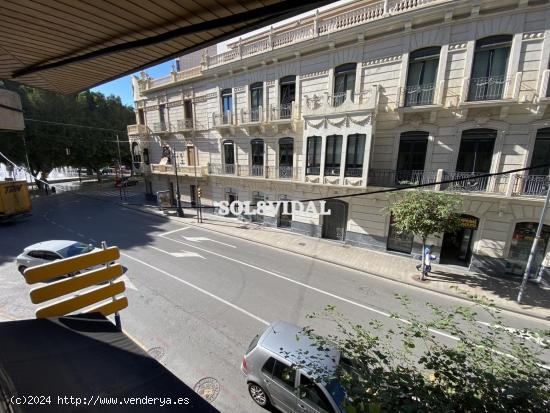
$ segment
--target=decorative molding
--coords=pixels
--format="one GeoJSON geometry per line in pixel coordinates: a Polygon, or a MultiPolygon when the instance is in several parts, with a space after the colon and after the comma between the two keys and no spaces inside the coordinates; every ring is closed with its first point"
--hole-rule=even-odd
{"type": "Polygon", "coordinates": [[[145,110],[146,112],[153,111],[157,111],[159,109],[159,105],[154,105],[146,107],[145,106],[145,110]]]}
{"type": "Polygon", "coordinates": [[[244,92],[245,90],[245,86],[240,86],[238,87],[234,87],[234,92],[237,93],[244,92]]]}
{"type": "Polygon", "coordinates": [[[467,46],[467,42],[462,42],[458,43],[450,44],[448,48],[449,52],[452,52],[466,50],[467,46]]]}
{"type": "Polygon", "coordinates": [[[383,64],[399,62],[402,60],[402,55],[396,55],[394,56],[381,58],[370,60],[366,62],[363,63],[363,67],[370,67],[378,65],[383,65],[383,64]]]}
{"type": "Polygon", "coordinates": [[[541,40],[545,38],[544,37],[545,33],[543,32],[538,31],[534,32],[529,32],[523,33],[522,40],[523,38],[523,41],[537,40],[541,40]]]}
{"type": "Polygon", "coordinates": [[[328,74],[328,70],[323,70],[321,71],[313,72],[305,74],[300,75],[300,78],[303,79],[310,79],[318,77],[327,76],[328,74]]]}
{"type": "Polygon", "coordinates": [[[170,108],[180,106],[183,104],[183,100],[176,100],[178,101],[174,101],[167,103],[167,107],[170,108]]]}
{"type": "Polygon", "coordinates": [[[270,86],[275,84],[275,80],[269,80],[265,82],[266,86],[270,86]]]}

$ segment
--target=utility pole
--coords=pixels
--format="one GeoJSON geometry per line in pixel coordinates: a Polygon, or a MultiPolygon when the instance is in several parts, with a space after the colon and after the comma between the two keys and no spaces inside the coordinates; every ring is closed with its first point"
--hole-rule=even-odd
{"type": "Polygon", "coordinates": [[[179,181],[177,171],[177,167],[176,154],[175,147],[172,151],[173,155],[173,161],[175,173],[176,185],[176,208],[177,216],[180,217],[184,217],[184,214],[181,205],[181,198],[179,185],[179,181]]]}
{"type": "Polygon", "coordinates": [[[199,186],[197,172],[198,152],[196,146],[193,146],[194,154],[194,170],[195,184],[196,206],[197,221],[198,223],[202,223],[202,219],[201,198],[201,192],[199,188],[199,186]]]}
{"type": "Polygon", "coordinates": [[[518,304],[522,304],[521,303],[525,288],[527,284],[533,262],[537,249],[538,244],[541,238],[541,234],[544,224],[545,217],[548,206],[550,199],[550,188],[547,189],[547,193],[544,205],[541,214],[535,237],[532,246],[530,253],[521,285],[517,299],[518,304]]]}
{"type": "MultiPolygon", "coordinates": [[[[26,142],[25,135],[23,132],[22,136],[24,147],[25,155],[26,159],[27,167],[28,172],[31,176],[32,181],[34,181],[32,173],[30,166],[29,158],[28,155],[26,142]]],[[[33,184],[34,184],[34,182],[30,183],[33,184]]]]}

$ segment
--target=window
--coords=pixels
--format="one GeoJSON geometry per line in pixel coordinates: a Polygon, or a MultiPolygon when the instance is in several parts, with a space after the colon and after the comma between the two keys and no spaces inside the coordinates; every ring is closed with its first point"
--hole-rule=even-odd
{"type": "Polygon", "coordinates": [[[265,363],[262,368],[262,372],[269,375],[270,376],[272,376],[274,367],[275,365],[275,359],[272,357],[270,357],[265,363]]]}
{"type": "Polygon", "coordinates": [[[231,123],[230,122],[231,116],[233,108],[232,107],[232,90],[228,88],[229,89],[223,89],[221,93],[222,105],[222,120],[223,124],[231,123]]]}
{"type": "Polygon", "coordinates": [[[295,100],[296,82],[296,76],[287,76],[280,79],[280,113],[279,119],[289,119],[291,116],[292,104],[295,100]]]}
{"type": "Polygon", "coordinates": [[[263,166],[264,162],[264,143],[263,139],[253,139],[251,142],[251,155],[252,165],[255,166],[263,166]]]}
{"type": "Polygon", "coordinates": [[[250,86],[250,121],[255,122],[259,121],[260,117],[260,108],[263,103],[263,85],[260,81],[250,86]]]}
{"type": "MultiPolygon", "coordinates": [[[[550,157],[550,128],[544,128],[537,131],[536,139],[533,151],[530,165],[531,167],[539,165],[547,164],[550,157]]],[[[542,175],[547,176],[550,172],[550,167],[542,167],[530,170],[529,171],[529,175],[542,175]]]]}
{"type": "Polygon", "coordinates": [[[54,252],[47,251],[43,251],[42,254],[42,259],[50,261],[56,260],[61,258],[59,255],[54,252]]]}
{"type": "Polygon", "coordinates": [[[43,259],[43,252],[41,251],[31,251],[27,253],[27,255],[33,258],[43,259]]]}
{"type": "Polygon", "coordinates": [[[160,105],[159,106],[159,112],[160,126],[160,130],[164,131],[165,129],[166,131],[166,126],[165,113],[166,105],[162,104],[160,105]]]}
{"type": "Polygon", "coordinates": [[[334,412],[334,411],[327,397],[316,383],[307,377],[300,373],[300,380],[299,395],[301,399],[311,405],[317,409],[322,412],[334,412]]]}
{"type": "Polygon", "coordinates": [[[295,386],[295,382],[296,370],[290,366],[284,363],[274,359],[274,363],[272,377],[275,381],[287,388],[291,391],[294,391],[295,386]]]}
{"type": "Polygon", "coordinates": [[[478,40],[476,44],[468,97],[468,101],[493,100],[502,99],[506,81],[506,72],[512,39],[512,35],[497,35],[478,40]]]}
{"type": "Polygon", "coordinates": [[[190,100],[184,100],[184,108],[185,128],[189,128],[193,127],[193,108],[192,101],[190,100]]]}
{"type": "Polygon", "coordinates": [[[306,175],[320,175],[321,146],[322,141],[320,136],[313,136],[309,137],[308,136],[307,145],[306,175]]]}
{"type": "Polygon", "coordinates": [[[399,150],[397,164],[397,172],[408,171],[423,171],[424,167],[429,133],[422,131],[411,131],[402,133],[400,137],[399,150]]]}
{"type": "Polygon", "coordinates": [[[141,155],[139,150],[139,146],[137,142],[133,142],[132,144],[132,148],[133,162],[138,163],[138,164],[141,163],[141,155]]]}
{"type": "Polygon", "coordinates": [[[412,250],[412,246],[414,237],[412,233],[403,232],[399,232],[395,227],[395,220],[393,215],[390,215],[390,222],[388,234],[387,245],[387,250],[395,251],[410,254],[412,250]]]}
{"type": "Polygon", "coordinates": [[[145,164],[148,165],[150,164],[149,153],[147,148],[144,148],[143,151],[143,159],[145,164]]]}
{"type": "Polygon", "coordinates": [[[338,176],[340,173],[341,151],[342,147],[342,135],[330,135],[332,136],[327,136],[326,141],[325,169],[325,175],[332,176],[338,176]]]}
{"type": "Polygon", "coordinates": [[[494,145],[496,137],[496,131],[489,129],[475,129],[463,131],[462,136],[457,163],[456,171],[462,172],[481,173],[488,173],[491,167],[494,145]]]}
{"type": "Polygon", "coordinates": [[[230,141],[224,141],[223,143],[224,157],[224,164],[229,165],[233,165],[234,163],[234,145],[233,141],[229,140],[230,141]]]}
{"type": "MultiPolygon", "coordinates": [[[[510,250],[506,262],[506,272],[515,275],[521,276],[524,274],[538,225],[536,222],[522,222],[516,224],[514,232],[512,237],[510,250]]],[[[541,238],[537,246],[537,250],[535,251],[534,260],[532,264],[532,272],[529,277],[536,277],[544,259],[550,235],[550,226],[544,225],[541,234],[541,238]]]]}
{"type": "Polygon", "coordinates": [[[432,104],[434,95],[436,78],[439,62],[440,47],[432,47],[417,50],[411,53],[409,57],[409,61],[407,77],[407,83],[405,91],[405,106],[424,105],[432,104]]]}
{"type": "Polygon", "coordinates": [[[88,244],[78,242],[58,251],[58,252],[61,256],[65,258],[74,256],[90,252],[94,249],[94,247],[88,244]]]}
{"type": "Polygon", "coordinates": [[[344,102],[346,98],[347,91],[351,91],[352,95],[355,88],[355,83],[356,71],[357,63],[349,63],[347,64],[341,65],[335,68],[334,89],[334,106],[338,106],[344,102]]]}
{"type": "Polygon", "coordinates": [[[293,174],[293,138],[288,137],[286,138],[281,138],[279,141],[279,178],[292,178],[293,174]]]}
{"type": "Polygon", "coordinates": [[[361,177],[363,170],[363,164],[365,147],[366,137],[364,134],[356,134],[348,136],[346,155],[345,176],[350,177],[361,177]]]}
{"type": "Polygon", "coordinates": [[[141,108],[139,109],[138,110],[138,120],[141,125],[145,124],[144,110],[141,108]]]}

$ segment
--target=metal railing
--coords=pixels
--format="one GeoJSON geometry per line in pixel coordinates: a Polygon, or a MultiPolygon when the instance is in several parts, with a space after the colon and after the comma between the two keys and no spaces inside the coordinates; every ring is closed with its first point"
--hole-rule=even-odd
{"type": "Polygon", "coordinates": [[[377,88],[373,87],[372,90],[367,90],[360,93],[355,93],[351,90],[341,93],[330,95],[326,93],[322,95],[304,96],[303,111],[305,116],[309,115],[360,110],[374,110],[376,104],[378,93],[377,88]]]}
{"type": "Polygon", "coordinates": [[[368,184],[370,185],[386,187],[396,187],[421,184],[427,184],[436,182],[437,173],[435,171],[413,170],[403,170],[381,169],[370,169],[368,173],[368,184]]]}
{"type": "Polygon", "coordinates": [[[470,79],[468,94],[468,101],[500,100],[504,98],[504,94],[506,87],[510,80],[504,74],[499,76],[483,77],[470,79]]]}
{"type": "Polygon", "coordinates": [[[434,100],[434,96],[436,87],[435,82],[430,84],[426,84],[410,85],[404,88],[404,106],[406,107],[422,105],[429,105],[433,104],[434,100]]]}
{"type": "Polygon", "coordinates": [[[147,129],[146,125],[140,124],[135,124],[133,125],[128,125],[127,127],[127,131],[128,135],[136,135],[145,134],[147,133],[147,129]]]}
{"type": "Polygon", "coordinates": [[[157,133],[162,132],[168,132],[169,130],[169,125],[163,122],[159,122],[161,123],[154,123],[153,126],[153,132],[157,133]]]}
{"type": "Polygon", "coordinates": [[[226,112],[217,113],[213,113],[212,118],[214,127],[227,126],[233,125],[233,112],[231,111],[224,111],[226,112]]]}
{"type": "Polygon", "coordinates": [[[292,119],[293,115],[293,104],[282,104],[279,106],[271,107],[270,114],[270,120],[272,121],[283,120],[288,120],[292,119]]]}
{"type": "Polygon", "coordinates": [[[177,120],[177,130],[186,130],[193,129],[193,119],[191,118],[186,118],[188,119],[183,119],[177,120]]]}
{"type": "Polygon", "coordinates": [[[339,176],[340,174],[340,167],[325,166],[324,173],[325,176],[339,176]]]}
{"type": "Polygon", "coordinates": [[[208,173],[212,175],[234,175],[235,173],[235,165],[233,164],[208,164],[208,173]]]}
{"type": "MultiPolygon", "coordinates": [[[[345,102],[346,98],[347,92],[339,92],[341,93],[336,93],[329,97],[330,101],[329,105],[333,107],[336,107],[341,105],[345,102]]],[[[351,92],[350,95],[352,101],[353,99],[353,92],[349,91],[351,92]]]]}
{"type": "Polygon", "coordinates": [[[254,107],[249,110],[250,111],[244,111],[244,109],[241,113],[241,124],[256,123],[262,122],[263,120],[263,115],[262,117],[263,111],[262,106],[258,106],[260,107],[254,107]]]}
{"type": "Polygon", "coordinates": [[[528,196],[541,197],[546,196],[547,192],[550,187],[550,177],[547,175],[532,175],[522,176],[518,175],[514,184],[514,194],[524,196],[528,196]]]}
{"type": "Polygon", "coordinates": [[[441,190],[461,192],[486,192],[490,187],[491,181],[488,176],[479,176],[487,174],[486,172],[449,172],[445,171],[443,174],[443,181],[461,179],[461,181],[441,185],[441,190]]]}
{"type": "Polygon", "coordinates": [[[307,166],[306,169],[306,175],[320,175],[320,166],[307,166]]]}
{"type": "Polygon", "coordinates": [[[361,167],[346,167],[344,172],[344,176],[347,177],[362,177],[363,172],[363,168],[361,167]]]}
{"type": "Polygon", "coordinates": [[[243,177],[263,177],[264,175],[264,169],[263,165],[238,165],[237,171],[238,171],[237,175],[243,177]]]}

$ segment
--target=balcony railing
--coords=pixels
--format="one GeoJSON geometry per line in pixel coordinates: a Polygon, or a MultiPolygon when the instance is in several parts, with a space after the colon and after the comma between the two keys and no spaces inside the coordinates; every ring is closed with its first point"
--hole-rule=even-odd
{"type": "Polygon", "coordinates": [[[265,32],[245,41],[240,41],[230,45],[231,50],[212,56],[206,56],[203,68],[208,69],[256,55],[292,45],[324,35],[345,30],[351,27],[362,25],[368,22],[416,10],[431,4],[448,2],[452,0],[390,0],[386,1],[380,1],[358,7],[335,15],[331,12],[325,16],[323,12],[317,17],[307,20],[298,26],[289,25],[274,32],[265,32]]]}
{"type": "Polygon", "coordinates": [[[287,166],[283,166],[275,167],[267,166],[267,177],[270,179],[281,179],[285,180],[290,179],[297,179],[298,175],[296,168],[291,165],[287,166]]]}
{"type": "Polygon", "coordinates": [[[170,132],[170,128],[168,124],[161,122],[159,123],[154,123],[152,129],[154,133],[170,132]]]}
{"type": "Polygon", "coordinates": [[[403,97],[402,102],[404,102],[404,106],[407,107],[425,105],[432,105],[434,102],[434,98],[436,87],[435,83],[428,84],[410,85],[404,88],[403,97]]]}
{"type": "Polygon", "coordinates": [[[271,106],[269,112],[269,121],[291,121],[294,117],[294,101],[290,104],[282,104],[278,106],[271,106]]]}
{"type": "Polygon", "coordinates": [[[133,135],[142,135],[147,134],[147,129],[146,125],[138,124],[134,124],[136,125],[128,125],[127,128],[128,135],[132,136],[133,135]]]}
{"type": "Polygon", "coordinates": [[[306,169],[306,175],[320,175],[320,166],[307,166],[306,169]]]}
{"type": "Polygon", "coordinates": [[[258,106],[260,107],[254,107],[247,111],[243,110],[241,112],[241,117],[240,122],[241,124],[262,123],[263,121],[263,110],[262,106],[258,106]]]}
{"type": "Polygon", "coordinates": [[[177,120],[177,130],[179,131],[188,130],[192,130],[194,126],[192,118],[189,118],[185,119],[177,120]]]}
{"type": "MultiPolygon", "coordinates": [[[[177,169],[179,175],[184,176],[184,175],[193,176],[202,177],[204,174],[204,167],[199,166],[187,165],[179,165],[177,169]]],[[[175,175],[174,165],[150,164],[150,168],[152,173],[157,174],[166,174],[175,175]]]]}
{"type": "Polygon", "coordinates": [[[347,177],[362,177],[363,172],[363,168],[361,167],[346,167],[344,172],[344,176],[347,177]]]}
{"type": "Polygon", "coordinates": [[[340,167],[326,166],[325,165],[324,174],[326,176],[339,176],[340,174],[340,167]]]}
{"type": "Polygon", "coordinates": [[[311,96],[305,95],[303,114],[304,116],[321,115],[336,113],[351,112],[361,110],[375,110],[378,93],[376,87],[371,90],[362,92],[356,94],[349,90],[345,94],[341,93],[330,95],[326,93],[320,96],[315,95],[311,96]]]}
{"type": "Polygon", "coordinates": [[[208,173],[211,175],[235,175],[235,165],[233,164],[208,164],[208,173]]]}
{"type": "Polygon", "coordinates": [[[519,175],[515,177],[516,179],[514,186],[514,194],[524,196],[542,197],[546,195],[550,187],[550,177],[547,175],[535,175],[519,176],[519,175]]]}
{"type": "Polygon", "coordinates": [[[368,175],[368,185],[387,187],[397,187],[410,185],[427,184],[436,182],[437,173],[435,171],[413,170],[403,170],[381,169],[370,169],[368,175]]]}
{"type": "Polygon", "coordinates": [[[504,93],[507,87],[510,83],[510,78],[503,75],[497,76],[474,78],[470,79],[468,95],[468,101],[502,100],[505,96],[504,93]]]}
{"type": "Polygon", "coordinates": [[[231,111],[227,111],[225,112],[217,113],[213,113],[212,116],[212,123],[214,127],[225,127],[230,126],[234,124],[233,116],[233,112],[231,111]]]}
{"type": "Polygon", "coordinates": [[[244,177],[263,177],[264,175],[264,169],[263,165],[239,165],[238,168],[238,175],[244,177]]]}

